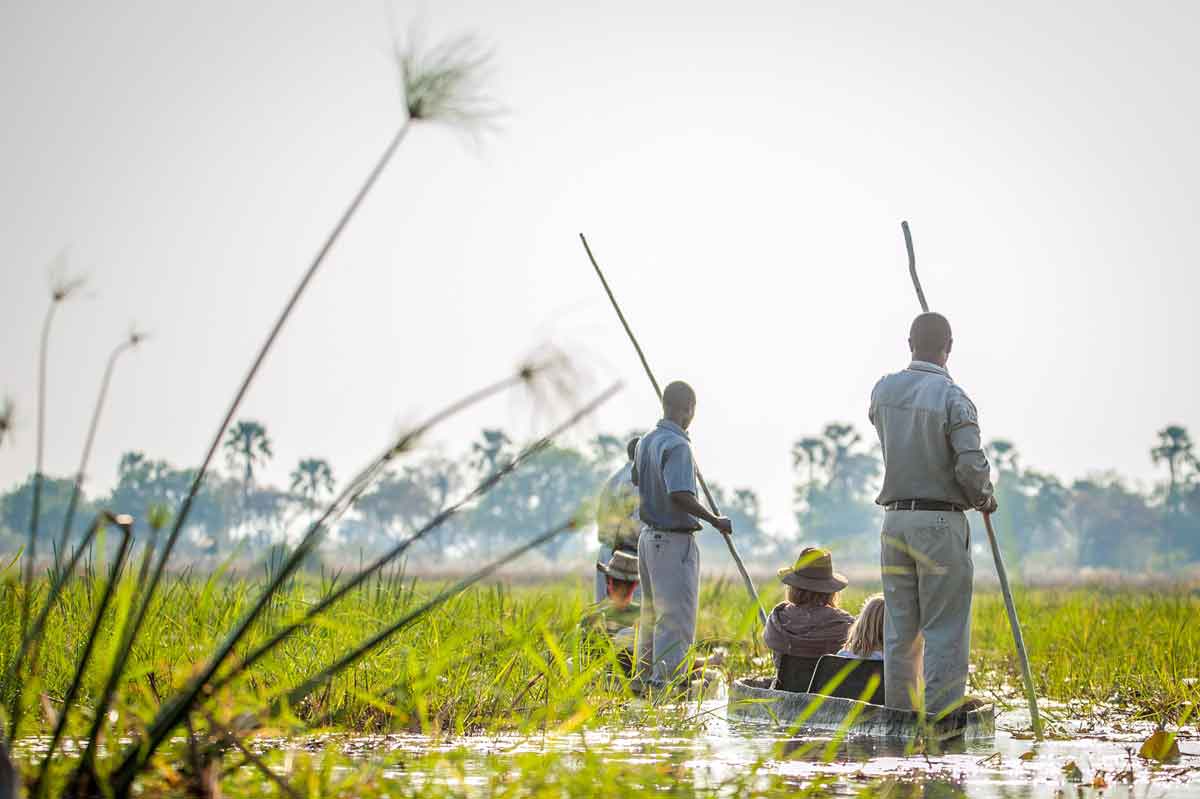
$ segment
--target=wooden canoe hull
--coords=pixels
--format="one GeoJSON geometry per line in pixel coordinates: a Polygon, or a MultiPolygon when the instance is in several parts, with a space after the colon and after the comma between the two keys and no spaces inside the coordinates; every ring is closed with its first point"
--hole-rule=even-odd
{"type": "Polygon", "coordinates": [[[897,740],[910,740],[927,732],[942,740],[959,739],[976,740],[993,738],[995,734],[994,707],[990,704],[971,711],[957,711],[941,721],[923,724],[918,713],[843,698],[774,690],[770,690],[771,677],[735,679],[729,690],[728,713],[731,718],[773,721],[785,727],[793,726],[805,713],[809,714],[801,725],[801,729],[832,732],[842,729],[850,715],[857,711],[857,715],[846,729],[847,735],[897,740]]]}

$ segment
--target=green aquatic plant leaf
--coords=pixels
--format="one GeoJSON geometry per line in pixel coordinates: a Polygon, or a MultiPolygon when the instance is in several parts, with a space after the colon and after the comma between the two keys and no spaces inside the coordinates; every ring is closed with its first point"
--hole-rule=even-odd
{"type": "Polygon", "coordinates": [[[1168,733],[1164,730],[1157,730],[1142,744],[1137,755],[1142,759],[1160,762],[1170,762],[1180,759],[1181,753],[1176,738],[1176,734],[1168,733]]]}

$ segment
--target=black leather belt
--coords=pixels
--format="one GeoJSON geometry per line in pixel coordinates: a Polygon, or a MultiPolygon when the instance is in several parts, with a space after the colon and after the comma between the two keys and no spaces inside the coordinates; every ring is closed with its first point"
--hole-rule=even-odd
{"type": "Polygon", "coordinates": [[[651,525],[646,526],[652,531],[683,534],[693,534],[699,530],[696,528],[681,528],[683,527],[673,528],[658,527],[651,525]]]}
{"type": "Polygon", "coordinates": [[[889,503],[884,506],[885,510],[892,511],[902,510],[907,511],[964,511],[963,507],[950,502],[918,499],[907,499],[889,503]]]}

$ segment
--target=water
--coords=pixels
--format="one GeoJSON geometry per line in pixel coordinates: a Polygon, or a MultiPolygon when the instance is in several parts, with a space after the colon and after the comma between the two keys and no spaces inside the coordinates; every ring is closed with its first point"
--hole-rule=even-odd
{"type": "MultiPolygon", "coordinates": [[[[699,786],[716,786],[759,763],[763,779],[774,775],[798,787],[832,779],[831,792],[850,796],[867,786],[914,785],[926,796],[1004,797],[1008,799],[1112,797],[1116,799],[1200,799],[1200,736],[1193,727],[1180,737],[1181,760],[1163,766],[1138,759],[1137,749],[1153,729],[1148,726],[1088,733],[1087,737],[1033,743],[999,729],[995,740],[962,746],[958,751],[935,754],[905,753],[903,745],[851,739],[838,746],[832,759],[827,759],[828,738],[790,739],[769,724],[726,719],[723,700],[704,703],[705,722],[693,735],[635,729],[603,729],[558,736],[467,736],[446,740],[411,734],[343,739],[339,748],[354,759],[370,759],[388,779],[421,781],[451,779],[466,789],[484,785],[497,767],[496,757],[516,759],[527,754],[562,755],[588,750],[614,763],[654,764],[699,786]],[[436,762],[422,756],[440,752],[455,756],[456,766],[453,778],[433,767],[414,769],[414,764],[436,762]],[[1078,769],[1078,782],[1069,778],[1063,768],[1073,761],[1078,769]]],[[[1018,729],[1028,719],[1014,713],[998,716],[998,728],[1018,729]]]]}
{"type": "MultiPolygon", "coordinates": [[[[631,709],[627,727],[591,729],[564,735],[478,735],[445,738],[414,734],[357,737],[336,735],[291,739],[257,739],[252,744],[259,752],[284,751],[282,774],[288,774],[289,751],[337,751],[346,757],[334,769],[348,775],[351,768],[369,764],[385,783],[447,784],[468,795],[481,793],[498,771],[509,772],[510,779],[520,780],[523,758],[530,756],[569,758],[585,750],[603,757],[606,763],[654,766],[661,775],[703,788],[716,788],[756,768],[763,783],[773,778],[798,788],[825,781],[831,794],[851,797],[866,788],[898,789],[901,796],[919,793],[926,798],[999,797],[1006,799],[1200,799],[1200,728],[1185,727],[1178,740],[1182,756],[1177,762],[1159,765],[1139,759],[1136,751],[1153,729],[1150,725],[1125,723],[1098,728],[1094,721],[1059,724],[1059,732],[1072,733],[1070,739],[1035,742],[1014,736],[1009,730],[1028,729],[1028,715],[1010,711],[999,715],[995,740],[962,744],[957,751],[924,754],[905,751],[905,745],[853,738],[830,747],[830,737],[789,738],[773,724],[727,719],[724,698],[688,706],[684,714],[698,720],[673,729],[646,728],[646,714],[631,709]],[[1072,761],[1078,769],[1078,782],[1069,778],[1063,768],[1072,761]]],[[[39,759],[45,739],[25,738],[15,750],[25,760],[39,759]]],[[[74,754],[68,740],[64,753],[74,754]]],[[[1062,709],[1046,706],[1051,715],[1062,709]]]]}

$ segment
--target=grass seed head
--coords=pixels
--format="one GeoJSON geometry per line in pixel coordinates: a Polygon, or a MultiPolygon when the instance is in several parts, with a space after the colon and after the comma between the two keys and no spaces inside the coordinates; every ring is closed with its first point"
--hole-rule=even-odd
{"type": "Polygon", "coordinates": [[[522,380],[535,412],[554,412],[578,405],[581,392],[590,383],[580,371],[571,357],[555,346],[547,344],[538,348],[519,364],[517,371],[522,380]]]}
{"type": "Polygon", "coordinates": [[[406,106],[411,119],[444,122],[474,132],[487,128],[500,113],[498,105],[486,95],[483,85],[490,70],[493,55],[472,36],[461,36],[426,50],[415,32],[404,45],[398,42],[394,46],[394,56],[400,73],[406,106]]]}

